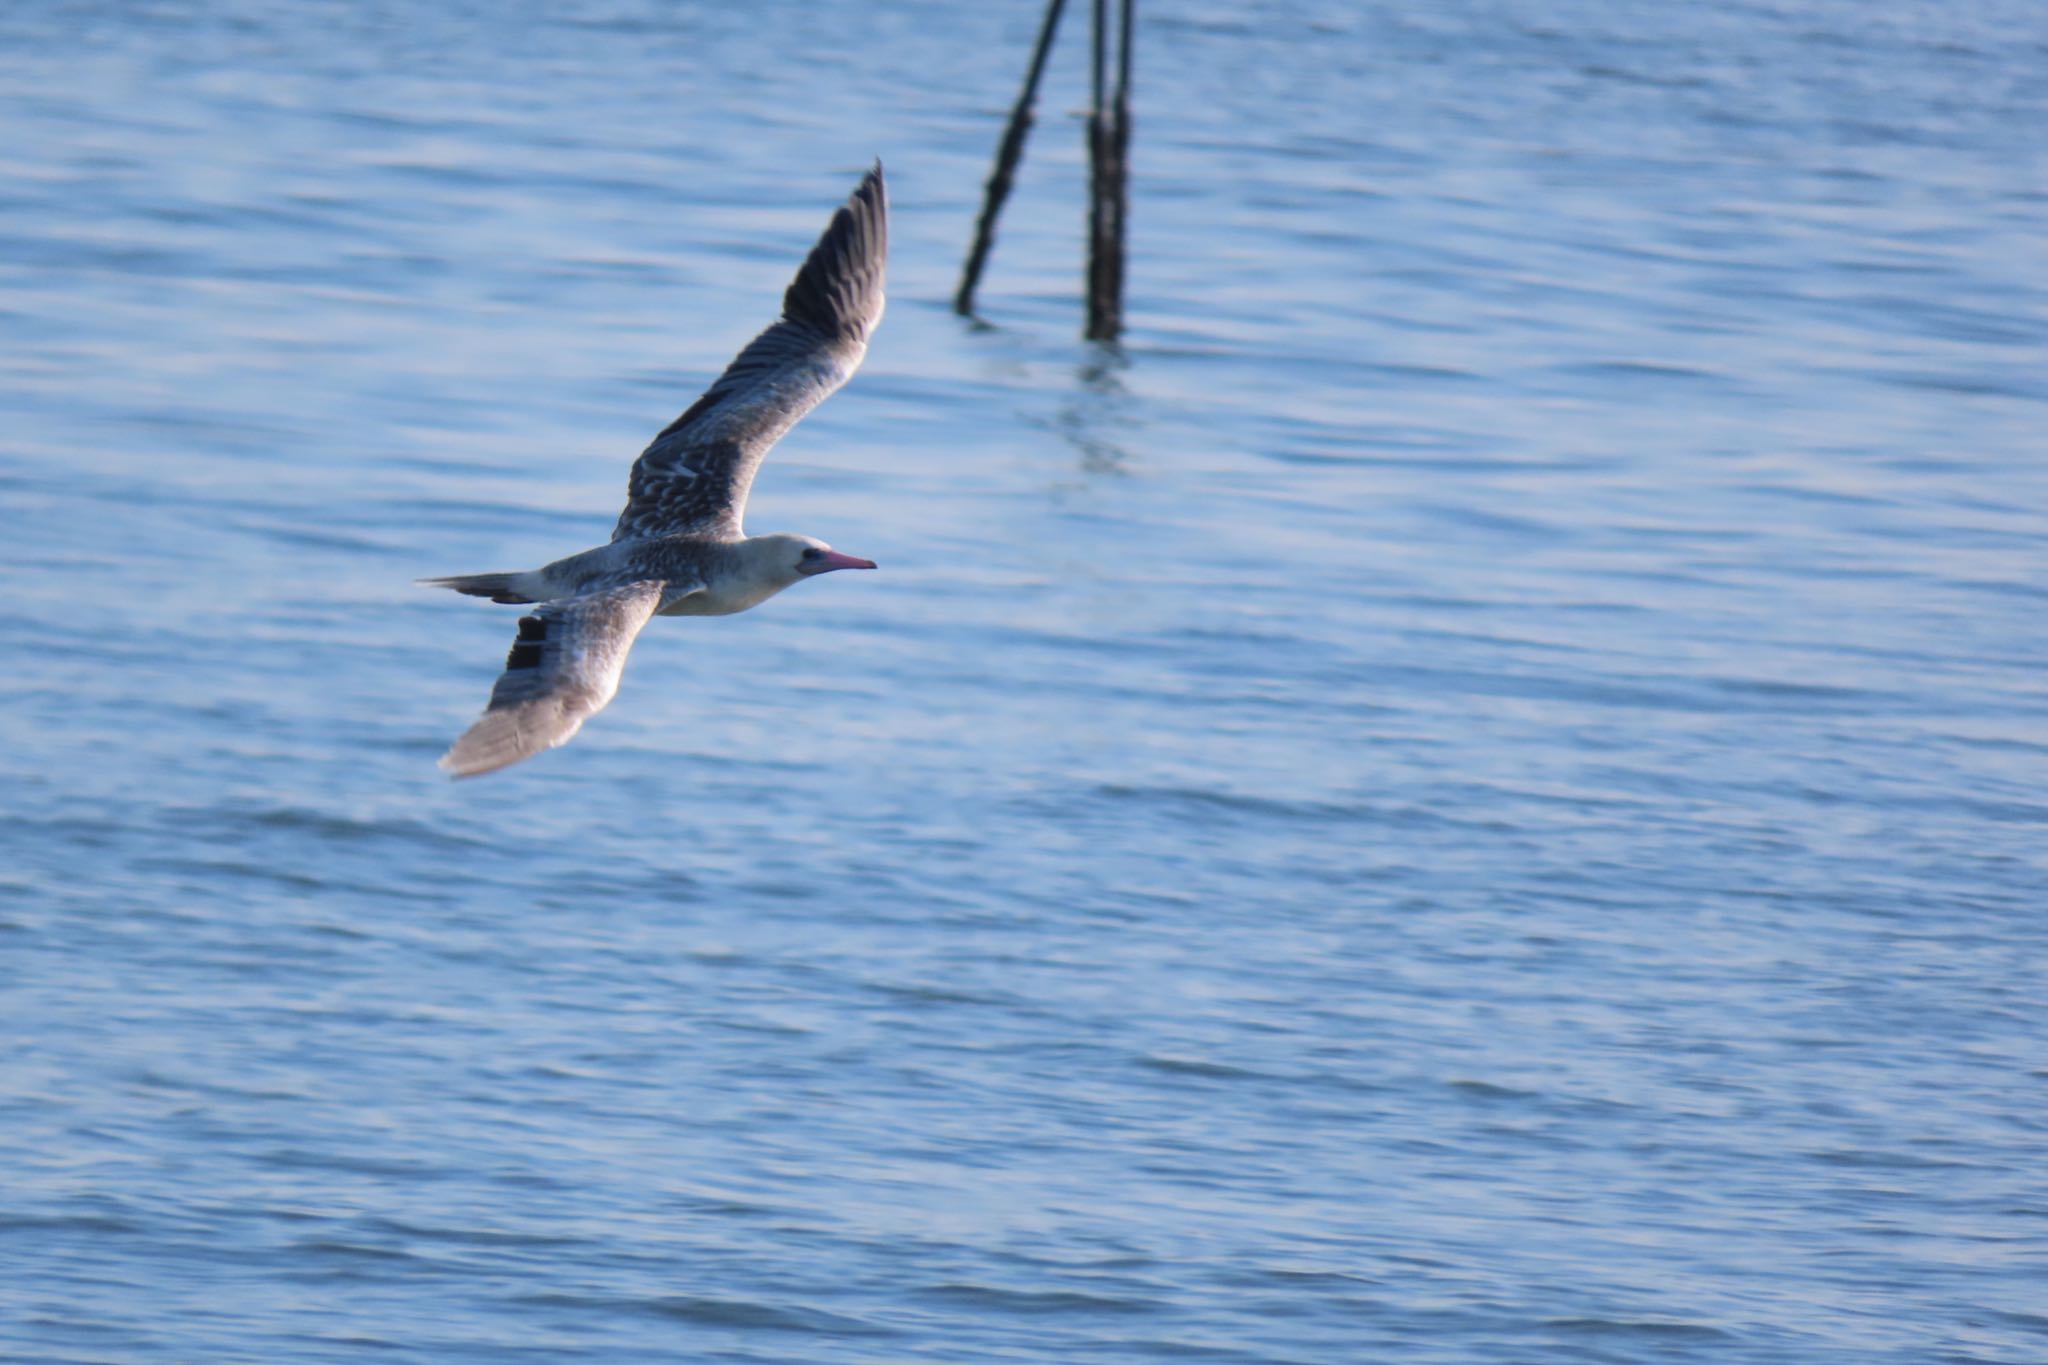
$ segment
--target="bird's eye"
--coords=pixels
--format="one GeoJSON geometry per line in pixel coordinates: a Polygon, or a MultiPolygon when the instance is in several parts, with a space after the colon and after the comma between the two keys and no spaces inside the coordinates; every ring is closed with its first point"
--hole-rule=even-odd
{"type": "Polygon", "coordinates": [[[809,561],[819,558],[821,553],[816,547],[809,547],[804,550],[801,556],[802,560],[809,561]]]}

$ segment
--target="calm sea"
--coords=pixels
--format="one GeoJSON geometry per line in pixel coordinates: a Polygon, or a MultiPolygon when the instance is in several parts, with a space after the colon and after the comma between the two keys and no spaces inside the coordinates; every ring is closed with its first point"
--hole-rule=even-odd
{"type": "Polygon", "coordinates": [[[1139,19],[1128,338],[1116,352],[1080,342],[1085,6],[1070,15],[973,327],[947,309],[984,176],[1039,18],[1035,3],[51,1],[0,8],[0,1213],[0,1357],[12,1362],[1331,1362],[2033,1365],[2048,1354],[2048,10],[2034,0],[1147,2],[1139,19]],[[878,155],[895,195],[891,309],[860,377],[787,440],[755,489],[752,528],[808,532],[884,567],[805,584],[744,617],[653,624],[613,705],[569,748],[476,783],[446,782],[433,760],[481,706],[510,638],[510,610],[411,586],[415,576],[526,567],[605,539],[634,454],[761,325],[827,214],[878,155]]]}

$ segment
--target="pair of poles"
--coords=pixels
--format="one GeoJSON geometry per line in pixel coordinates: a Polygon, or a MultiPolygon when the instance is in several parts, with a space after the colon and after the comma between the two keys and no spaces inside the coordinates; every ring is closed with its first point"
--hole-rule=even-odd
{"type": "MultiPolygon", "coordinates": [[[[1090,159],[1089,249],[1086,338],[1111,342],[1121,333],[1125,231],[1128,203],[1129,96],[1132,66],[1133,0],[1093,0],[1091,100],[1087,130],[1090,159]],[[1116,7],[1113,57],[1111,3],[1116,7]]],[[[1009,193],[1032,121],[1037,91],[1066,0],[1049,0],[1022,90],[1000,143],[954,306],[962,316],[973,316],[973,296],[993,240],[996,220],[1009,193]]]]}

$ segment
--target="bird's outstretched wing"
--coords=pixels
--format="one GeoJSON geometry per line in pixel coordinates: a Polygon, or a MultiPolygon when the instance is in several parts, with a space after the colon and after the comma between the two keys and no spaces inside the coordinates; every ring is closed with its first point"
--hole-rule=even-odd
{"type": "Polygon", "coordinates": [[[628,500],[612,539],[616,540],[702,530],[738,536],[754,473],[771,447],[799,420],[851,377],[865,354],[868,339],[883,314],[888,200],[879,162],[834,216],[787,291],[780,319],[744,348],[702,397],[659,434],[638,459],[630,475],[628,500]]]}
{"type": "Polygon", "coordinates": [[[649,579],[544,603],[518,622],[518,635],[483,716],[440,758],[440,766],[458,778],[488,773],[569,741],[587,717],[602,709],[615,695],[626,658],[640,631],[664,600],[688,591],[693,586],[649,579]]]}

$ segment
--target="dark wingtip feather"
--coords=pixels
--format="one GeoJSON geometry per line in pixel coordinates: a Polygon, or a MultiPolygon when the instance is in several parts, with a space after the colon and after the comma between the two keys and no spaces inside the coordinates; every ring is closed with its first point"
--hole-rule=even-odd
{"type": "Polygon", "coordinates": [[[784,296],[784,317],[807,324],[828,336],[863,340],[880,311],[886,264],[888,201],[882,166],[878,159],[831,221],[784,296]]]}

